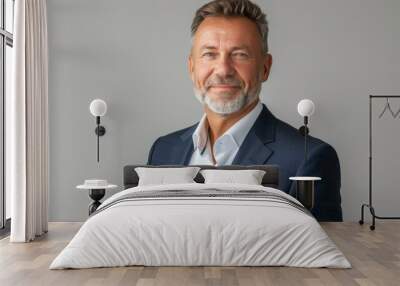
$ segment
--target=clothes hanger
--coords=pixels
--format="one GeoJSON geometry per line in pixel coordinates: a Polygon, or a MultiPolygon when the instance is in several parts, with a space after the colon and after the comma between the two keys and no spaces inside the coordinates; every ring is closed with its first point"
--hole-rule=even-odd
{"type": "Polygon", "coordinates": [[[388,109],[394,119],[395,118],[400,114],[400,109],[395,113],[392,109],[389,102],[389,98],[386,98],[387,101],[384,108],[382,112],[379,116],[380,119],[383,116],[387,109],[388,109]]]}

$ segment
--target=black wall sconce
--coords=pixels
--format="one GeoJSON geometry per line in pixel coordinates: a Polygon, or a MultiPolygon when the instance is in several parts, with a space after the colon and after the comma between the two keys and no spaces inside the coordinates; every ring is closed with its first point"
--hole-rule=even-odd
{"type": "Polygon", "coordinates": [[[309,121],[309,117],[313,114],[315,110],[315,107],[314,102],[308,99],[304,99],[299,102],[297,107],[298,111],[298,112],[304,119],[304,125],[299,128],[300,133],[304,136],[304,149],[305,163],[307,160],[308,147],[307,144],[307,137],[309,133],[308,123],[309,121]]]}
{"type": "Polygon", "coordinates": [[[97,126],[95,129],[95,133],[97,136],[97,162],[99,162],[99,137],[104,135],[106,131],[105,127],[100,125],[100,117],[104,116],[106,114],[107,110],[107,105],[105,101],[100,99],[94,99],[90,104],[90,108],[89,108],[92,115],[96,117],[96,122],[97,126]]]}

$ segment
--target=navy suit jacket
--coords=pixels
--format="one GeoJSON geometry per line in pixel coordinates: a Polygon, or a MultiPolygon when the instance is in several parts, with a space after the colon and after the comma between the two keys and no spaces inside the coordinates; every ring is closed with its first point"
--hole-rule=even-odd
{"type": "MultiPolygon", "coordinates": [[[[315,203],[311,213],[320,221],[342,221],[341,199],[340,192],[341,183],[340,166],[337,154],[333,147],[319,139],[311,136],[308,137],[308,159],[305,163],[304,154],[304,138],[297,129],[278,119],[263,104],[263,109],[256,121],[245,138],[232,164],[237,165],[257,165],[272,164],[279,165],[279,189],[294,196],[296,183],[287,179],[292,176],[316,176],[321,177],[322,181],[317,181],[315,187],[315,203]]],[[[198,124],[197,124],[161,137],[156,140],[150,150],[148,161],[148,165],[188,165],[194,150],[192,136],[198,124]]]]}

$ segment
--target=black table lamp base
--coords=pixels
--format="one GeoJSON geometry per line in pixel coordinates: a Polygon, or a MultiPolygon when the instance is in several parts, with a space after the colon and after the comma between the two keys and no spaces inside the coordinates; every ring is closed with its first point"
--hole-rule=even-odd
{"type": "Polygon", "coordinates": [[[97,210],[97,209],[101,204],[100,200],[104,197],[105,193],[105,189],[90,189],[89,191],[89,195],[92,200],[93,198],[93,202],[89,205],[88,211],[89,209],[89,215],[90,215],[97,210]]]}
{"type": "Polygon", "coordinates": [[[296,199],[302,203],[308,210],[311,210],[314,206],[314,181],[304,181],[301,180],[297,181],[296,195],[296,199]]]}

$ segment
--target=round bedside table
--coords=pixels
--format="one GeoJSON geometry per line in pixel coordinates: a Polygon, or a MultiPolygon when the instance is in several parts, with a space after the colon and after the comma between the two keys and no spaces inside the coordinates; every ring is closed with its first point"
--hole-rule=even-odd
{"type": "Polygon", "coordinates": [[[314,182],[322,179],[319,177],[303,176],[299,176],[297,177],[290,177],[289,179],[293,181],[296,181],[297,185],[296,186],[296,199],[300,201],[308,210],[312,209],[314,205],[314,182]]]}
{"type": "Polygon", "coordinates": [[[88,206],[89,217],[93,212],[97,211],[96,210],[101,204],[100,200],[104,197],[106,190],[109,189],[117,188],[119,186],[111,184],[106,184],[99,186],[92,185],[88,184],[87,185],[85,181],[85,184],[76,186],[77,190],[89,190],[89,197],[94,201],[88,206]]]}

